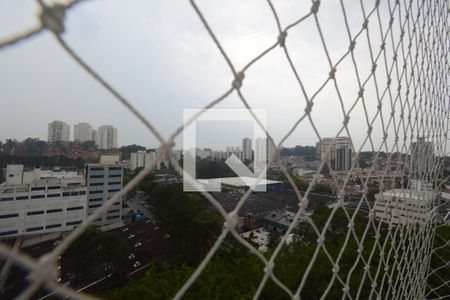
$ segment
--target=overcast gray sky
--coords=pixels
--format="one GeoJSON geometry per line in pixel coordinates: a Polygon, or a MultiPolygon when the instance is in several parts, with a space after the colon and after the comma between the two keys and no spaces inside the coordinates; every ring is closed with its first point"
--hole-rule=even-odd
{"type": "MultiPolygon", "coordinates": [[[[80,56],[142,112],[166,138],[182,123],[183,108],[201,108],[228,89],[233,79],[231,72],[187,0],[154,1],[132,0],[126,1],[96,0],[83,2],[70,11],[67,17],[64,37],[80,56]]],[[[46,139],[47,124],[53,120],[61,120],[73,125],[78,122],[87,122],[95,127],[108,123],[118,129],[120,145],[136,143],[152,147],[158,146],[154,137],[114,98],[78,66],[63,50],[48,32],[17,45],[0,51],[0,99],[2,106],[0,121],[0,139],[35,137],[46,139]]],[[[238,70],[276,40],[278,33],[275,20],[266,1],[212,1],[202,0],[198,5],[232,61],[238,70]]],[[[277,47],[251,67],[245,74],[242,91],[252,107],[267,109],[268,128],[277,141],[286,134],[305,110],[305,100],[281,48],[277,47]]],[[[286,43],[309,96],[315,92],[328,76],[330,69],[313,17],[309,18],[289,31],[286,43]]],[[[339,1],[322,1],[318,17],[333,64],[348,50],[349,42],[339,1]]],[[[315,99],[312,114],[313,121],[322,137],[335,136],[341,127],[344,117],[334,85],[330,81],[315,99]]],[[[38,8],[35,1],[2,0],[0,4],[0,40],[36,24],[38,8]]],[[[351,56],[347,57],[339,66],[336,75],[345,110],[349,110],[356,99],[359,89],[351,56]]],[[[311,1],[284,1],[273,1],[283,28],[310,11],[311,1]]],[[[350,114],[350,132],[356,147],[360,146],[367,134],[366,116],[360,100],[350,114]]],[[[285,143],[286,146],[315,144],[318,139],[309,122],[305,119],[285,143]]],[[[361,78],[366,79],[372,66],[366,35],[358,38],[355,56],[361,78]]],[[[359,1],[344,1],[352,36],[360,30],[363,22],[363,15],[359,1]]],[[[377,104],[375,87],[372,81],[365,88],[365,102],[370,120],[375,115],[377,104]]],[[[379,51],[380,35],[377,19],[370,18],[369,30],[374,50],[379,51]]],[[[216,107],[244,108],[235,93],[216,107]]],[[[374,139],[376,148],[381,144],[381,121],[377,119],[374,125],[374,139]]],[[[234,127],[227,131],[239,141],[249,129],[241,131],[234,127]]],[[[383,6],[380,12],[385,30],[389,21],[387,7],[383,6]]],[[[380,62],[377,75],[381,86],[385,86],[384,68],[380,62]]],[[[384,117],[387,123],[390,111],[389,100],[385,98],[384,117]]],[[[218,138],[211,135],[211,146],[223,147],[222,143],[212,141],[218,138]]],[[[372,8],[372,3],[367,3],[366,11],[372,8]]],[[[179,148],[182,137],[176,140],[179,148]]]]}

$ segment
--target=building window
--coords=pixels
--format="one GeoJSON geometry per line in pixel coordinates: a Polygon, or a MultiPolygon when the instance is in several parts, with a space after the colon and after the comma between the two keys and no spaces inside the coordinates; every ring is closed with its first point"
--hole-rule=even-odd
{"type": "Polygon", "coordinates": [[[78,182],[74,182],[72,183],[67,183],[67,186],[78,186],[82,184],[78,182]]]}
{"type": "Polygon", "coordinates": [[[43,209],[42,211],[36,211],[28,212],[27,214],[28,216],[33,215],[45,214],[44,213],[43,209]]]}
{"type": "Polygon", "coordinates": [[[53,224],[52,225],[48,225],[47,224],[46,229],[49,229],[61,227],[61,224],[53,224]]]}
{"type": "Polygon", "coordinates": [[[103,167],[93,167],[89,170],[94,171],[102,171],[103,169],[103,167]]]}
{"type": "Polygon", "coordinates": [[[43,194],[41,195],[33,195],[32,194],[31,199],[38,199],[45,198],[45,195],[43,194]]]}
{"type": "Polygon", "coordinates": [[[62,212],[62,211],[61,207],[60,209],[51,209],[47,210],[47,213],[53,213],[62,212]]]}
{"type": "Polygon", "coordinates": [[[109,170],[120,170],[123,168],[119,167],[110,167],[109,170]]]}
{"type": "Polygon", "coordinates": [[[102,201],[103,201],[103,198],[93,198],[88,200],[90,201],[88,202],[102,201]]]}
{"type": "Polygon", "coordinates": [[[78,192],[71,192],[70,195],[73,196],[77,196],[78,194],[78,192]]]}
{"type": "Polygon", "coordinates": [[[29,198],[28,194],[27,196],[18,196],[17,195],[16,200],[28,200],[29,198]]]}
{"type": "Polygon", "coordinates": [[[114,178],[121,177],[121,174],[110,174],[109,176],[110,178],[114,178]]]}
{"type": "Polygon", "coordinates": [[[48,188],[46,189],[51,190],[59,189],[62,187],[60,186],[48,186],[48,188]]]}
{"type": "Polygon", "coordinates": [[[43,187],[31,187],[31,191],[41,191],[45,190],[45,186],[43,187]]]}
{"type": "Polygon", "coordinates": [[[36,227],[28,228],[27,227],[26,232],[29,232],[42,230],[45,228],[42,226],[38,226],[40,227],[36,227]]]}
{"type": "Polygon", "coordinates": [[[107,191],[111,193],[113,192],[117,192],[121,190],[119,189],[111,189],[107,191]]]}
{"type": "Polygon", "coordinates": [[[91,175],[90,178],[104,178],[104,175],[91,175]]]}
{"type": "Polygon", "coordinates": [[[100,183],[91,183],[90,186],[102,186],[103,184],[103,182],[98,182],[100,183]]]}
{"type": "Polygon", "coordinates": [[[12,230],[8,231],[0,232],[0,236],[10,235],[12,234],[16,234],[19,232],[16,230],[12,230]]]}
{"type": "Polygon", "coordinates": [[[100,191],[91,191],[88,193],[93,194],[102,194],[103,192],[103,190],[98,190],[100,191]]]}
{"type": "Polygon", "coordinates": [[[114,215],[116,216],[107,216],[106,220],[107,218],[107,220],[119,218],[119,215],[114,215]]]}
{"type": "Polygon", "coordinates": [[[79,195],[86,195],[86,191],[81,191],[80,190],[79,195]]]}
{"type": "Polygon", "coordinates": [[[83,206],[78,206],[76,207],[71,207],[67,208],[67,211],[78,210],[83,209],[83,206]]]}
{"type": "Polygon", "coordinates": [[[76,221],[68,222],[67,221],[66,226],[77,225],[82,223],[81,219],[80,221],[76,221]]]}
{"type": "Polygon", "coordinates": [[[59,197],[62,195],[60,194],[49,194],[48,193],[47,198],[52,198],[59,197]]]}
{"type": "Polygon", "coordinates": [[[70,192],[63,192],[62,196],[63,194],[63,198],[64,197],[70,196],[70,192]]]}
{"type": "Polygon", "coordinates": [[[109,182],[110,185],[114,185],[115,184],[120,185],[121,184],[120,180],[119,182],[109,182]]]}
{"type": "Polygon", "coordinates": [[[17,217],[20,215],[17,213],[12,213],[14,214],[10,214],[0,215],[0,219],[10,218],[17,217]]]}
{"type": "Polygon", "coordinates": [[[102,204],[93,204],[88,206],[90,207],[88,208],[97,208],[102,206],[102,204]]]}
{"type": "Polygon", "coordinates": [[[1,199],[0,197],[0,201],[11,201],[15,199],[12,197],[2,197],[1,199]]]}
{"type": "Polygon", "coordinates": [[[114,209],[116,210],[110,210],[106,212],[108,213],[112,213],[110,214],[115,213],[116,213],[120,211],[119,209],[114,209]]]}

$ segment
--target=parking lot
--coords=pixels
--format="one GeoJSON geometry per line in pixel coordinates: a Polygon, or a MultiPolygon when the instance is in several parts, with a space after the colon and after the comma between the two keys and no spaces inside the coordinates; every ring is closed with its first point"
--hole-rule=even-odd
{"type": "MultiPolygon", "coordinates": [[[[159,227],[155,226],[149,219],[138,223],[133,223],[120,228],[114,229],[119,235],[128,241],[128,261],[126,271],[130,278],[134,278],[138,275],[142,276],[146,272],[136,272],[134,271],[142,269],[155,259],[161,259],[169,263],[176,254],[176,248],[171,245],[170,236],[162,231],[159,227]]],[[[28,272],[14,265],[6,282],[3,294],[0,294],[0,299],[14,299],[29,283],[27,278],[28,272]]],[[[98,292],[100,288],[107,288],[108,279],[111,275],[108,266],[100,265],[95,267],[91,273],[88,281],[79,282],[78,286],[73,288],[78,289],[104,278],[104,280],[86,290],[90,292],[98,292]]],[[[52,251],[58,242],[58,240],[55,240],[24,248],[20,250],[33,257],[37,258],[52,251]]],[[[58,267],[63,273],[58,280],[63,283],[67,283],[73,285],[73,275],[70,269],[58,267]]],[[[50,293],[42,289],[32,299],[39,299],[50,293]]]]}

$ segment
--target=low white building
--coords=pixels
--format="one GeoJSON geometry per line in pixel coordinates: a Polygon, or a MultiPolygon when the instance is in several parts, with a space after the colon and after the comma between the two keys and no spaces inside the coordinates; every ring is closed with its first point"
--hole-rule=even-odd
{"type": "Polygon", "coordinates": [[[86,188],[84,184],[84,178],[78,175],[74,172],[54,171],[42,171],[38,169],[30,171],[24,171],[23,165],[8,165],[6,172],[6,182],[0,185],[0,238],[68,231],[72,229],[83,222],[86,216],[86,188]]]}
{"type": "Polygon", "coordinates": [[[426,220],[431,217],[432,212],[432,202],[434,198],[434,194],[432,191],[424,189],[392,189],[376,195],[376,200],[374,206],[375,218],[383,222],[395,224],[411,224],[424,222],[426,220]]]}

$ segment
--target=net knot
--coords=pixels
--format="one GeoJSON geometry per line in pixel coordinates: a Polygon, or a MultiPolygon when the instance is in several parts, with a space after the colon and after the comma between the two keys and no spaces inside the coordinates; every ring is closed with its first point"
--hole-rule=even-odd
{"type": "Polygon", "coordinates": [[[232,83],[232,86],[237,89],[241,88],[244,77],[245,79],[245,75],[242,71],[237,73],[232,83]]]}
{"type": "Polygon", "coordinates": [[[159,151],[162,155],[162,158],[169,162],[170,159],[171,151],[174,145],[175,145],[174,142],[167,142],[169,143],[164,143],[159,147],[159,151]]]}
{"type": "Polygon", "coordinates": [[[339,265],[336,264],[332,269],[332,272],[336,274],[339,273],[340,267],[339,269],[339,265]]]}
{"type": "Polygon", "coordinates": [[[368,19],[365,19],[362,25],[363,30],[364,29],[367,29],[369,21],[368,19]]]}
{"type": "Polygon", "coordinates": [[[351,229],[354,227],[354,223],[353,222],[349,222],[347,225],[348,228],[351,229]]]}
{"type": "Polygon", "coordinates": [[[280,47],[284,47],[285,45],[285,43],[287,35],[287,31],[284,31],[280,33],[278,37],[278,42],[280,46],[280,47]]]}
{"type": "Polygon", "coordinates": [[[347,114],[344,118],[343,125],[346,126],[349,122],[350,116],[348,115],[347,114]]]}
{"type": "Polygon", "coordinates": [[[64,22],[66,6],[59,4],[55,4],[51,6],[44,6],[41,13],[40,18],[41,23],[43,27],[49,30],[58,35],[65,31],[64,22]]]}
{"type": "Polygon", "coordinates": [[[226,222],[225,221],[224,226],[231,230],[234,229],[238,222],[238,216],[236,212],[233,211],[228,214],[228,218],[226,222]]]}
{"type": "Polygon", "coordinates": [[[54,257],[49,254],[46,254],[41,257],[37,262],[37,264],[35,268],[31,274],[30,273],[30,278],[33,280],[38,280],[41,278],[55,278],[57,274],[57,270],[55,261],[54,257]]]}
{"type": "Polygon", "coordinates": [[[309,101],[306,106],[305,111],[305,113],[309,114],[312,110],[313,104],[313,102],[311,101],[309,101]]]}
{"type": "Polygon", "coordinates": [[[350,289],[348,285],[345,285],[342,289],[342,290],[344,293],[348,293],[350,289]]]}
{"type": "Polygon", "coordinates": [[[361,98],[363,97],[364,93],[364,88],[361,88],[358,93],[358,97],[361,98]]]}
{"type": "Polygon", "coordinates": [[[311,13],[316,14],[318,12],[320,4],[320,0],[315,0],[317,1],[314,1],[311,7],[311,13]]]}
{"type": "Polygon", "coordinates": [[[317,243],[321,246],[325,245],[324,244],[324,240],[325,240],[323,236],[321,236],[317,239],[317,243]]]}
{"type": "Polygon", "coordinates": [[[351,42],[349,46],[349,50],[352,51],[354,50],[356,44],[356,40],[355,40],[351,41],[351,42]]]}
{"type": "Polygon", "coordinates": [[[385,49],[385,45],[386,45],[384,41],[380,46],[380,49],[384,50],[385,49]]]}
{"type": "Polygon", "coordinates": [[[274,263],[270,261],[266,264],[266,265],[264,269],[264,272],[269,275],[273,273],[274,263]]]}
{"type": "Polygon", "coordinates": [[[335,74],[337,70],[335,69],[337,68],[332,68],[330,72],[329,73],[329,78],[331,79],[335,79],[335,74]]]}
{"type": "Polygon", "coordinates": [[[375,63],[373,63],[371,71],[373,74],[375,72],[377,68],[377,64],[375,63]]]}

